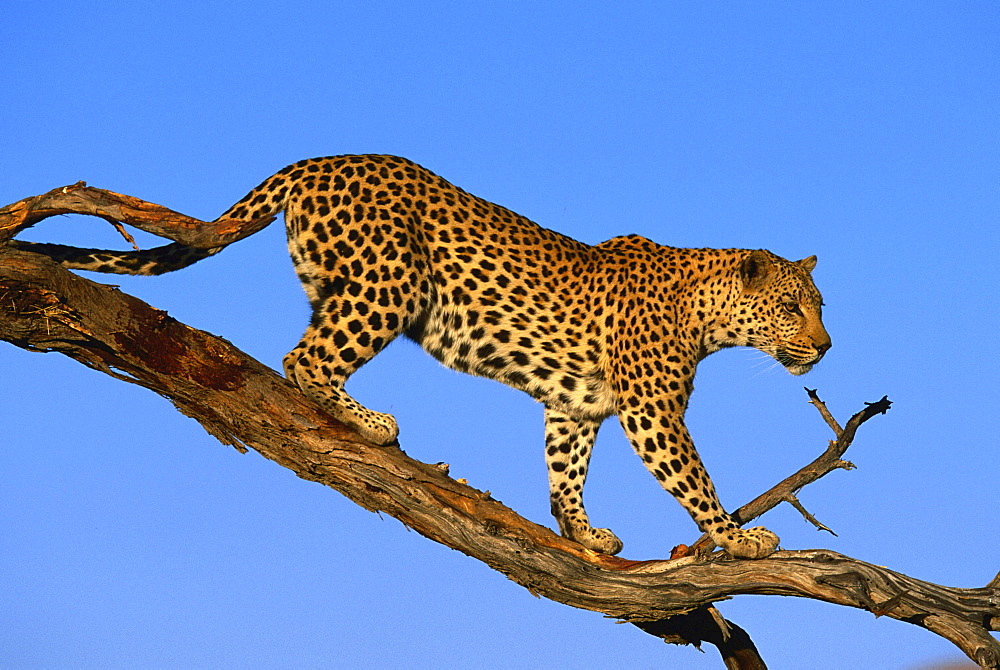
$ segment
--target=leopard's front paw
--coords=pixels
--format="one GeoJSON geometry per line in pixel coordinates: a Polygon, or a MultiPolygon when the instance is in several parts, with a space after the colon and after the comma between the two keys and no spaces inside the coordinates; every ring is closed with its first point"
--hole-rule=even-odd
{"type": "Polygon", "coordinates": [[[590,528],[586,531],[578,534],[573,539],[589,549],[601,553],[612,555],[618,554],[623,549],[623,543],[613,532],[606,528],[590,528]]]}
{"type": "Polygon", "coordinates": [[[769,556],[776,550],[780,540],[777,535],[761,526],[746,529],[734,528],[720,531],[717,537],[712,537],[715,542],[732,556],[738,558],[758,559],[769,556]]]}

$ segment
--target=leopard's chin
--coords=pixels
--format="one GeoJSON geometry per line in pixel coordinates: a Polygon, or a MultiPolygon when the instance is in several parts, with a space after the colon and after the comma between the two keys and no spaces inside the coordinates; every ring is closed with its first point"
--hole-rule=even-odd
{"type": "Polygon", "coordinates": [[[793,375],[798,376],[808,373],[814,366],[813,362],[808,364],[797,364],[785,365],[786,369],[789,373],[793,375]]]}

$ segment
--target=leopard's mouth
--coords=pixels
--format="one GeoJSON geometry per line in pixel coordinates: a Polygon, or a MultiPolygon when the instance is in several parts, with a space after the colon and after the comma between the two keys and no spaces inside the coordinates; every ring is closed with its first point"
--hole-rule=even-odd
{"type": "Polygon", "coordinates": [[[798,358],[794,356],[786,349],[780,349],[772,355],[776,360],[783,365],[790,374],[797,376],[808,373],[813,367],[817,363],[822,359],[824,353],[814,353],[810,358],[798,358]]]}

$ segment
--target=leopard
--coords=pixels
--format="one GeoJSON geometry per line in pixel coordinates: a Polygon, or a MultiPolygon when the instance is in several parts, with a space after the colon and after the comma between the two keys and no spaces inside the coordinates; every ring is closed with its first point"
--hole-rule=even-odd
{"type": "MultiPolygon", "coordinates": [[[[501,382],[526,393],[543,404],[545,453],[551,510],[561,535],[596,553],[615,555],[624,545],[610,529],[593,527],[582,500],[591,454],[601,424],[614,414],[644,466],[690,515],[701,531],[733,558],[762,559],[777,550],[780,538],[765,527],[743,528],[725,511],[684,422],[698,362],[716,351],[737,346],[757,348],[796,376],[808,372],[832,347],[822,320],[823,299],[812,279],[816,256],[792,262],[764,249],[673,248],[631,233],[592,246],[543,227],[503,207],[470,194],[408,159],[385,155],[346,155],[300,160],[268,178],[216,219],[250,222],[284,213],[289,252],[311,307],[311,319],[300,342],[282,359],[285,376],[327,413],[375,445],[398,445],[399,426],[392,415],[367,409],[344,390],[349,377],[402,334],[447,367],[501,382]]],[[[142,251],[71,250],[57,245],[20,242],[21,248],[46,253],[69,268],[115,273],[152,275],[177,270],[220,252],[224,246],[201,250],[176,243],[142,251]]]]}

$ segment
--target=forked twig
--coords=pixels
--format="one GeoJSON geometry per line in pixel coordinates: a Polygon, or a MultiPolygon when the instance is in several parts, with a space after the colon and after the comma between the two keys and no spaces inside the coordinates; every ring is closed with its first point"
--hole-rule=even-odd
{"type": "MultiPolygon", "coordinates": [[[[819,397],[815,389],[806,388],[810,403],[814,405],[835,434],[836,439],[831,441],[825,452],[812,462],[740,508],[732,515],[742,526],[783,502],[789,503],[799,511],[805,519],[818,528],[836,534],[806,510],[797,496],[799,490],[836,469],[853,469],[855,465],[841,458],[851,444],[860,425],[877,414],[885,414],[892,404],[886,396],[874,403],[865,403],[866,407],[851,417],[846,426],[842,428],[819,397]]],[[[706,533],[692,545],[689,551],[696,553],[706,553],[715,546],[706,533]]]]}

